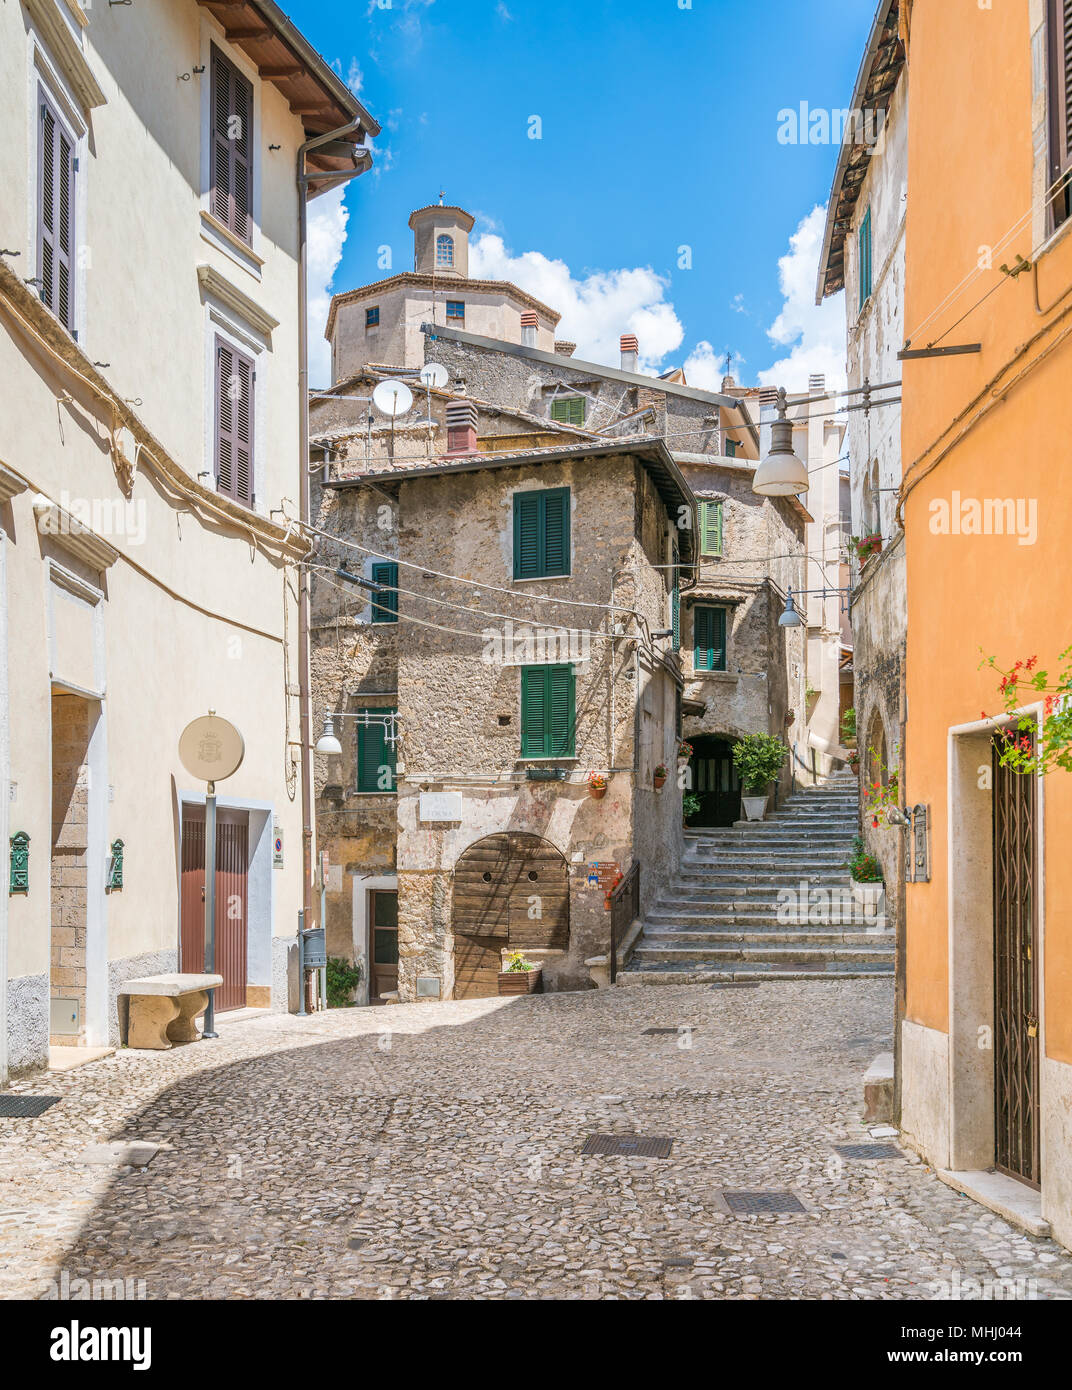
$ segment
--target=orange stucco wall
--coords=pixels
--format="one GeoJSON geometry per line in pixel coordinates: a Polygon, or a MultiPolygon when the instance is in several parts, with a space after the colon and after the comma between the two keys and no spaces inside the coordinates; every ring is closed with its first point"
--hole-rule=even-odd
{"type": "MultiPolygon", "coordinates": [[[[939,1029],[948,1029],[948,730],[1001,711],[994,672],[979,669],[982,649],[1005,666],[1034,655],[1054,672],[1059,651],[1072,644],[1072,294],[1043,314],[1036,312],[1032,273],[1011,280],[996,267],[1032,253],[1032,102],[1029,9],[1026,1],[980,9],[977,0],[915,0],[909,55],[909,200],[907,212],[906,331],[921,348],[950,330],[943,344],[982,342],[981,354],[903,363],[903,446],[908,599],[906,794],[933,809],[932,882],[907,888],[907,1014],[912,1020],[939,1029]],[[1014,536],[933,534],[932,501],[971,498],[1037,500],[1037,541],[1020,545],[1014,536]],[[986,268],[925,326],[921,324],[1018,222],[1019,227],[986,268]],[[972,402],[1005,367],[992,410],[957,439],[979,407],[972,402]],[[994,293],[960,323],[955,321],[996,285],[994,293]]],[[[1044,779],[1045,1043],[1049,1056],[1072,1062],[1072,774],[1057,770],[1044,779]]],[[[1044,310],[1072,287],[1072,224],[1038,259],[1038,294],[1044,310]]]]}

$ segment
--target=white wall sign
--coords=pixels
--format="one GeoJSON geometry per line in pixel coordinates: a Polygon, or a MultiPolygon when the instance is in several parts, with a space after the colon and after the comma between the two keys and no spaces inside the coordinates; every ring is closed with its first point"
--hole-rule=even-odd
{"type": "Polygon", "coordinates": [[[453,822],[462,820],[462,794],[454,792],[429,792],[419,794],[419,817],[421,821],[442,822],[453,822]]]}

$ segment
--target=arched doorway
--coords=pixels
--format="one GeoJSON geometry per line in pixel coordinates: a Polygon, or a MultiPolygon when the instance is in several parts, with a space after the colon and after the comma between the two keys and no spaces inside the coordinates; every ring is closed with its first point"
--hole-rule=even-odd
{"type": "Polygon", "coordinates": [[[569,940],[569,898],[568,867],[562,854],[546,840],[531,834],[508,832],[490,835],[467,848],[455,865],[452,916],[455,969],[454,999],[496,996],[503,947],[513,950],[567,949],[569,940]]]}
{"type": "Polygon", "coordinates": [[[690,761],[691,789],[700,797],[700,810],[687,821],[690,828],[731,826],[740,817],[740,782],[732,757],[734,741],[723,736],[701,735],[688,739],[694,748],[690,761]]]}

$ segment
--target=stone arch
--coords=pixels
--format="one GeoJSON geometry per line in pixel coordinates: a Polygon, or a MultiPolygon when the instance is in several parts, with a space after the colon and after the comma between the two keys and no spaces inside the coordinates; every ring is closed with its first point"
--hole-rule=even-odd
{"type": "Polygon", "coordinates": [[[884,786],[889,782],[890,763],[889,744],[886,736],[885,721],[880,707],[877,703],[871,710],[866,724],[867,736],[863,751],[864,764],[868,783],[878,782],[884,786]]]}
{"type": "Polygon", "coordinates": [[[564,856],[553,844],[537,835],[519,832],[501,832],[486,837],[467,847],[455,865],[453,879],[452,928],[454,938],[455,998],[486,997],[497,993],[502,950],[569,949],[569,870],[564,856]]]}

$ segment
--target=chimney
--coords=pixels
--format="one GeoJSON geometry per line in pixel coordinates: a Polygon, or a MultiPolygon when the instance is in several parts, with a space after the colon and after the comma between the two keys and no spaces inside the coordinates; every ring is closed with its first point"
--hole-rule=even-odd
{"type": "Polygon", "coordinates": [[[537,346],[537,332],[539,324],[538,315],[534,312],[528,311],[521,314],[521,345],[534,348],[537,346]]]}
{"type": "Polygon", "coordinates": [[[554,353],[566,357],[571,357],[576,350],[576,343],[565,340],[555,340],[554,345],[554,353]]]}
{"type": "Polygon", "coordinates": [[[820,373],[809,375],[809,394],[820,394],[825,392],[825,374],[820,373]]]}
{"type": "Polygon", "coordinates": [[[447,404],[446,411],[447,441],[447,457],[458,457],[477,453],[477,410],[473,401],[452,401],[447,404]]]}
{"type": "Polygon", "coordinates": [[[631,334],[625,334],[620,336],[621,370],[634,373],[638,371],[638,340],[636,336],[631,334]]]}

